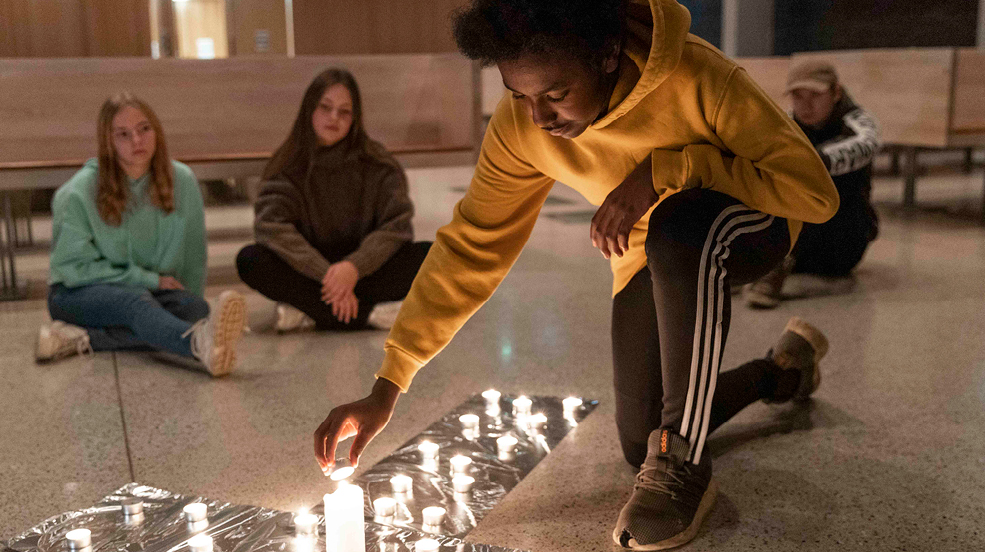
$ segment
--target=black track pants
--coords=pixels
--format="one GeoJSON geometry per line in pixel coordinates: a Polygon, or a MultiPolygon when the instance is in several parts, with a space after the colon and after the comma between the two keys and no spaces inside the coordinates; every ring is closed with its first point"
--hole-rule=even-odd
{"type": "Polygon", "coordinates": [[[762,398],[764,374],[772,369],[771,362],[760,359],[718,376],[730,321],[730,285],[755,281],[776,266],[790,250],[787,220],[750,209],[729,196],[709,190],[698,189],[681,192],[664,200],[651,215],[646,243],[647,264],[613,300],[612,333],[618,429],[625,456],[631,464],[638,465],[644,460],[649,433],[656,428],[672,428],[691,442],[691,461],[699,461],[707,434],[750,403],[762,398]]]}

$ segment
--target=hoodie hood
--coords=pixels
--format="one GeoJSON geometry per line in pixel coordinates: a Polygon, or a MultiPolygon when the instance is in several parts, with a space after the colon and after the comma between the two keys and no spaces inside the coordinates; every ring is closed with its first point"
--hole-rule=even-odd
{"type": "Polygon", "coordinates": [[[591,128],[603,128],[632,110],[642,99],[660,85],[677,67],[681,59],[691,22],[689,11],[675,0],[632,0],[627,3],[626,35],[620,58],[619,77],[609,103],[608,113],[601,119],[593,124],[591,128]]]}

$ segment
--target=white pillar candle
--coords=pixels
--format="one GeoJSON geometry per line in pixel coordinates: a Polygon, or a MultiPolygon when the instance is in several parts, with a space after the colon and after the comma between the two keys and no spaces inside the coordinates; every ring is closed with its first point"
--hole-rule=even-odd
{"type": "Polygon", "coordinates": [[[81,550],[90,547],[92,543],[91,540],[91,531],[88,529],[81,528],[72,530],[66,533],[65,538],[67,539],[70,550],[81,550]]]}
{"type": "Polygon", "coordinates": [[[302,537],[313,536],[317,535],[318,517],[304,509],[302,509],[297,516],[294,517],[295,531],[297,536],[302,537]]]}
{"type": "Polygon", "coordinates": [[[364,502],[363,491],[359,486],[343,482],[334,493],[324,495],[326,552],[365,552],[365,535],[363,511],[364,502]]]}
{"type": "Polygon", "coordinates": [[[563,399],[562,403],[565,416],[571,416],[578,407],[582,406],[583,402],[582,399],[574,397],[570,397],[563,399]]]}
{"type": "Polygon", "coordinates": [[[191,552],[212,552],[214,543],[212,537],[205,534],[198,534],[188,539],[188,546],[191,552]]]}
{"type": "Polygon", "coordinates": [[[440,448],[438,444],[428,441],[424,441],[418,445],[418,450],[421,452],[423,460],[436,460],[438,456],[439,448],[440,448]]]}
{"type": "Polygon", "coordinates": [[[427,538],[419,540],[415,543],[414,550],[416,552],[437,552],[440,546],[439,542],[433,539],[427,538]]]}
{"type": "Polygon", "coordinates": [[[394,493],[402,494],[412,492],[413,479],[408,476],[401,474],[393,476],[390,480],[391,486],[394,493]]]}
{"type": "Polygon", "coordinates": [[[513,401],[514,415],[518,417],[530,416],[532,405],[532,400],[525,396],[521,396],[513,401]]]}
{"type": "Polygon", "coordinates": [[[466,475],[460,474],[453,477],[452,481],[454,492],[462,494],[470,492],[474,484],[475,480],[473,477],[466,475]]]}
{"type": "Polygon", "coordinates": [[[374,510],[376,515],[382,517],[390,517],[395,515],[397,502],[392,497],[381,497],[373,500],[374,510]]]}
{"type": "Polygon", "coordinates": [[[200,502],[186,504],[183,508],[184,517],[188,523],[196,523],[208,520],[207,519],[207,505],[200,502]]]}
{"type": "Polygon", "coordinates": [[[456,455],[450,459],[451,471],[454,474],[460,473],[465,474],[469,472],[472,462],[471,458],[461,455],[456,455]]]}
{"type": "Polygon", "coordinates": [[[475,431],[479,429],[480,417],[474,414],[466,414],[459,417],[459,420],[465,430],[475,431]]]}
{"type": "Polygon", "coordinates": [[[432,506],[430,507],[424,508],[422,512],[424,525],[436,527],[440,526],[443,522],[446,511],[443,507],[432,506]]]}
{"type": "Polygon", "coordinates": [[[497,446],[499,454],[512,454],[515,452],[515,448],[518,443],[517,439],[511,435],[505,435],[497,439],[497,446]]]}

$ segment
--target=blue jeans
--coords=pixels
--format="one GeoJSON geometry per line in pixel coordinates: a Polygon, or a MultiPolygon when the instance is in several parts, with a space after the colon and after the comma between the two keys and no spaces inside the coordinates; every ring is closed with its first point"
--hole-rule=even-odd
{"type": "Polygon", "coordinates": [[[90,343],[94,351],[121,350],[151,350],[164,351],[192,358],[191,336],[183,336],[195,322],[209,316],[209,305],[203,298],[184,290],[148,290],[133,286],[106,284],[96,284],[72,288],[57,284],[51,287],[48,299],[49,311],[53,319],[85,328],[90,336],[90,343]]]}

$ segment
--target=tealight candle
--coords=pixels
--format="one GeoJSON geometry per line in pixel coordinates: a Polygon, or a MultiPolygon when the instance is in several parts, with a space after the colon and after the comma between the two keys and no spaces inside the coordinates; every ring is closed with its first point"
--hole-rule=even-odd
{"type": "Polygon", "coordinates": [[[474,477],[466,475],[460,474],[453,477],[452,481],[454,492],[463,494],[471,491],[475,481],[474,477]]]}
{"type": "Polygon", "coordinates": [[[438,541],[429,538],[425,538],[420,540],[416,542],[414,548],[415,552],[437,552],[440,545],[438,541]]]}
{"type": "Polygon", "coordinates": [[[575,397],[569,397],[564,399],[563,399],[562,403],[565,416],[566,415],[570,415],[574,413],[574,410],[583,405],[582,399],[575,397]]]}
{"type": "Polygon", "coordinates": [[[467,474],[471,466],[472,462],[471,458],[461,455],[456,455],[450,459],[451,469],[452,473],[455,474],[460,473],[467,474]]]}
{"type": "Polygon", "coordinates": [[[547,424],[548,420],[547,416],[543,413],[537,413],[532,416],[529,421],[531,427],[538,429],[543,429],[547,424]]]}
{"type": "Polygon", "coordinates": [[[296,535],[300,537],[311,536],[317,535],[318,516],[310,513],[306,510],[302,509],[297,516],[294,517],[294,520],[296,535]]]}
{"type": "Polygon", "coordinates": [[[418,450],[421,452],[423,460],[436,460],[438,456],[439,449],[439,445],[435,443],[428,441],[424,441],[418,445],[418,450]]]}
{"type": "Polygon", "coordinates": [[[71,550],[82,550],[91,546],[91,531],[88,529],[81,528],[79,529],[75,529],[67,532],[65,536],[71,550]]]}
{"type": "Polygon", "coordinates": [[[512,454],[518,442],[517,438],[510,435],[505,435],[497,439],[497,447],[500,454],[512,454]]]}
{"type": "Polygon", "coordinates": [[[213,552],[213,538],[205,534],[198,534],[188,539],[188,545],[191,552],[213,552]]]}
{"type": "Polygon", "coordinates": [[[133,497],[129,497],[121,500],[121,508],[124,516],[136,516],[142,514],[144,510],[143,507],[143,503],[141,499],[133,497]]]}
{"type": "Polygon", "coordinates": [[[333,481],[341,481],[346,479],[354,473],[355,469],[348,458],[337,458],[332,469],[328,474],[333,481]]]}
{"type": "Polygon", "coordinates": [[[381,497],[374,500],[373,503],[375,514],[380,517],[391,517],[395,515],[397,502],[392,497],[381,497]]]}
{"type": "Polygon", "coordinates": [[[399,474],[392,477],[390,481],[393,492],[401,494],[411,492],[413,483],[413,479],[408,476],[401,474],[399,474]]]}
{"type": "Polygon", "coordinates": [[[486,402],[487,409],[492,410],[499,410],[499,402],[501,397],[501,393],[494,389],[489,389],[481,394],[486,402]]]}
{"type": "Polygon", "coordinates": [[[424,508],[422,512],[424,525],[438,527],[442,524],[446,511],[443,507],[434,506],[430,507],[424,508]]]}
{"type": "Polygon", "coordinates": [[[479,429],[480,417],[474,414],[466,414],[459,417],[459,420],[465,430],[475,431],[479,429]]]}
{"type": "Polygon", "coordinates": [[[514,415],[518,417],[530,416],[532,405],[532,400],[525,396],[521,396],[513,401],[514,415]]]}
{"type": "Polygon", "coordinates": [[[185,505],[183,508],[184,517],[188,523],[198,523],[207,520],[207,505],[200,502],[196,502],[185,505]]]}

